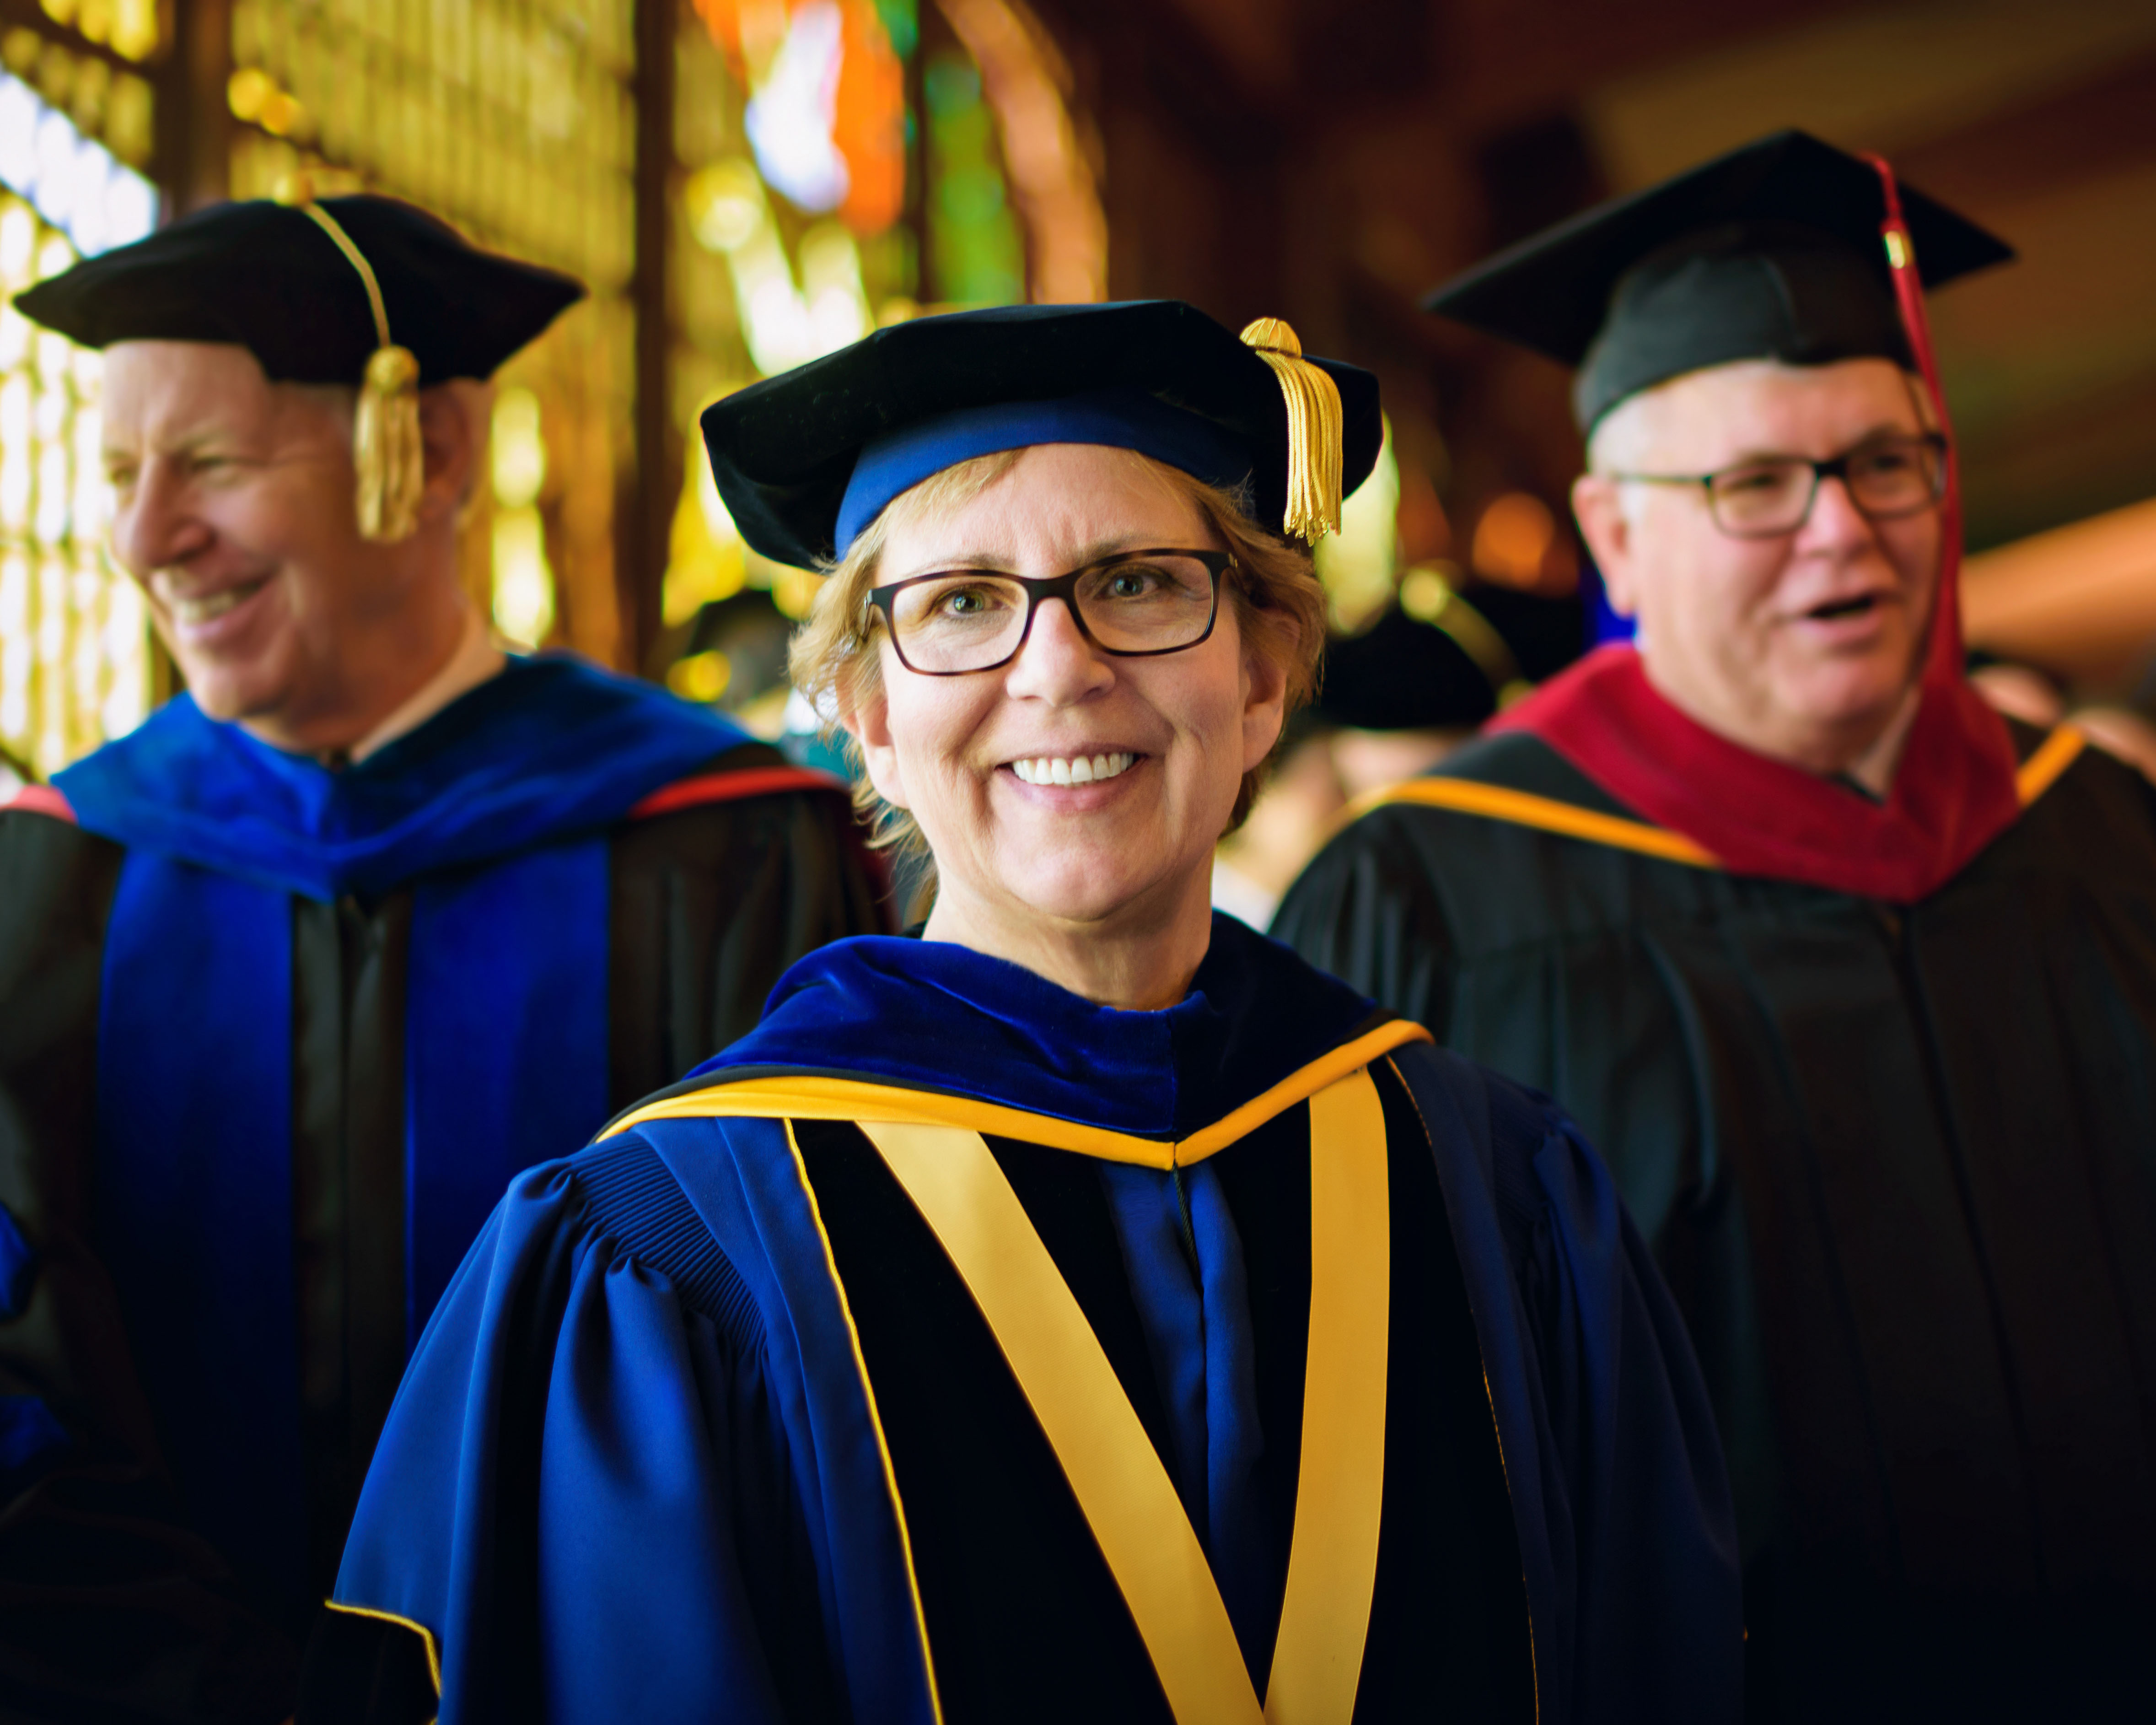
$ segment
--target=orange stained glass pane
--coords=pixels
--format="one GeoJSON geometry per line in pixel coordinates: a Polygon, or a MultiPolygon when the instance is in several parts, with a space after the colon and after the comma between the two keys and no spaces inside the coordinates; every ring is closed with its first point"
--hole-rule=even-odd
{"type": "MultiPolygon", "coordinates": [[[[754,92],[788,77],[787,50],[805,22],[835,11],[839,27],[837,74],[829,115],[794,116],[795,123],[829,124],[829,141],[845,163],[845,190],[835,212],[860,235],[880,234],[897,221],[904,204],[906,166],[904,68],[874,0],[695,0],[696,11],[725,55],[733,75],[754,92]]],[[[820,213],[834,207],[822,202],[811,213],[820,213]]]]}

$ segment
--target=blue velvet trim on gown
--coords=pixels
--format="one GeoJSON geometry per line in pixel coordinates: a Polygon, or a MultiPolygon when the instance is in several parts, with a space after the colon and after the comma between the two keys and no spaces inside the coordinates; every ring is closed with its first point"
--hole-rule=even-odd
{"type": "Polygon", "coordinates": [[[161,1442],[197,1523],[253,1583],[290,1599],[305,1584],[291,1200],[292,899],[415,890],[406,998],[408,1323],[414,1341],[457,1264],[516,1171],[570,1150],[603,1119],[608,1106],[608,825],[639,798],[747,739],[736,727],[655,691],[565,660],[521,660],[362,765],[336,773],[204,718],[184,696],[59,778],[83,826],[128,845],[107,931],[100,1008],[97,1094],[99,1245],[115,1276],[161,1442]]]}

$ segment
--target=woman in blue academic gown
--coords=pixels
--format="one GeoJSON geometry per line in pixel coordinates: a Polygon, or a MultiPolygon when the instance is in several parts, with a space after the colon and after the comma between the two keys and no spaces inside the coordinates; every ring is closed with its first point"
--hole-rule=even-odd
{"type": "Polygon", "coordinates": [[[1245,813],[1286,710],[1310,692],[1322,608],[1307,552],[1378,449],[1375,381],[1352,367],[1301,358],[1291,331],[1267,320],[1236,337],[1181,304],[983,311],[900,326],[711,408],[703,427],[721,494],[751,544],[783,562],[837,561],[796,651],[797,681],[853,738],[888,837],[932,862],[936,896],[920,937],[842,940],[794,966],[757,1029],[567,1160],[521,1176],[466,1260],[424,1338],[382,1438],[308,1676],[300,1719],[867,1721],[1716,1719],[1736,1714],[1741,1640],[1733,1543],[1717,1441],[1681,1328],[1595,1157],[1553,1106],[1460,1059],[1207,904],[1213,845],[1245,813]]]}

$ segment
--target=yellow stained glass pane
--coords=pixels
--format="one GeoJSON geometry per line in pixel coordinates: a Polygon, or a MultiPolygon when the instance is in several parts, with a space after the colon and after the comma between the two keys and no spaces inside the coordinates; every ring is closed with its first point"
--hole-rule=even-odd
{"type": "MultiPolygon", "coordinates": [[[[0,313],[0,749],[47,776],[107,740],[133,728],[147,712],[152,683],[147,618],[136,588],[109,560],[110,495],[102,476],[99,439],[100,357],[31,326],[10,307],[0,313]]],[[[0,294],[8,295],[74,260],[72,248],[16,195],[0,188],[0,294]]]]}
{"type": "Polygon", "coordinates": [[[487,487],[471,508],[465,562],[480,598],[498,601],[524,638],[537,634],[615,662],[626,637],[616,603],[613,512],[634,409],[627,300],[634,224],[630,8],[626,0],[460,0],[454,6],[400,0],[234,0],[231,24],[234,67],[257,113],[237,131],[231,165],[234,196],[264,196],[293,166],[346,170],[357,184],[423,203],[479,243],[578,275],[593,294],[505,370],[500,388],[538,403],[547,482],[531,502],[501,508],[487,487]],[[306,121],[277,140],[268,123],[280,98],[306,121]]]}

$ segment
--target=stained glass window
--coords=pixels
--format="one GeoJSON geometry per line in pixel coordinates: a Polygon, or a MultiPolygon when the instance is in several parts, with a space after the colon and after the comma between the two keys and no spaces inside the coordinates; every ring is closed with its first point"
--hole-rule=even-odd
{"type": "Polygon", "coordinates": [[[1066,99],[1068,76],[1037,23],[1013,0],[696,0],[677,54],[676,148],[682,175],[673,259],[674,412],[685,456],[665,587],[660,663],[671,660],[670,685],[690,698],[716,700],[768,731],[785,701],[782,656],[765,650],[773,620],[804,614],[816,578],[771,564],[743,547],[694,449],[696,416],[711,399],[844,347],[880,325],[959,305],[1102,297],[1106,273],[1099,202],[1066,99]]]}
{"type": "MultiPolygon", "coordinates": [[[[38,29],[18,26],[0,33],[0,754],[43,777],[140,722],[150,706],[153,675],[146,609],[136,588],[111,564],[105,549],[110,506],[100,450],[100,357],[28,322],[13,306],[14,294],[90,253],[146,234],[157,217],[157,193],[142,172],[152,151],[153,90],[146,80],[38,29]]],[[[58,25],[77,24],[85,41],[137,59],[157,46],[156,6],[104,4],[85,11],[49,0],[44,9],[58,25]]]]}
{"type": "Polygon", "coordinates": [[[935,54],[924,70],[922,83],[927,121],[928,160],[936,188],[927,211],[931,254],[944,298],[962,304],[1005,304],[1023,298],[1024,262],[1023,242],[1012,213],[994,135],[993,117],[983,95],[980,70],[964,52],[953,49],[935,54]]]}
{"type": "Polygon", "coordinates": [[[523,643],[562,642],[604,662],[624,663],[628,639],[617,588],[615,501],[632,464],[635,133],[633,0],[470,0],[421,7],[403,0],[234,0],[228,109],[239,124],[230,168],[234,197],[269,196],[295,167],[346,174],[350,184],[408,198],[449,219],[475,240],[578,275],[593,294],[501,372],[492,429],[516,446],[506,470],[497,449],[492,484],[479,487],[466,521],[466,567],[502,633],[523,643]]]}
{"type": "Polygon", "coordinates": [[[0,747],[43,777],[141,721],[150,703],[151,675],[146,612],[136,586],[111,567],[105,551],[110,495],[102,473],[98,397],[102,369],[100,357],[28,322],[12,305],[15,291],[73,263],[76,249],[22,197],[0,191],[0,287],[8,301],[0,311],[0,747]]]}

